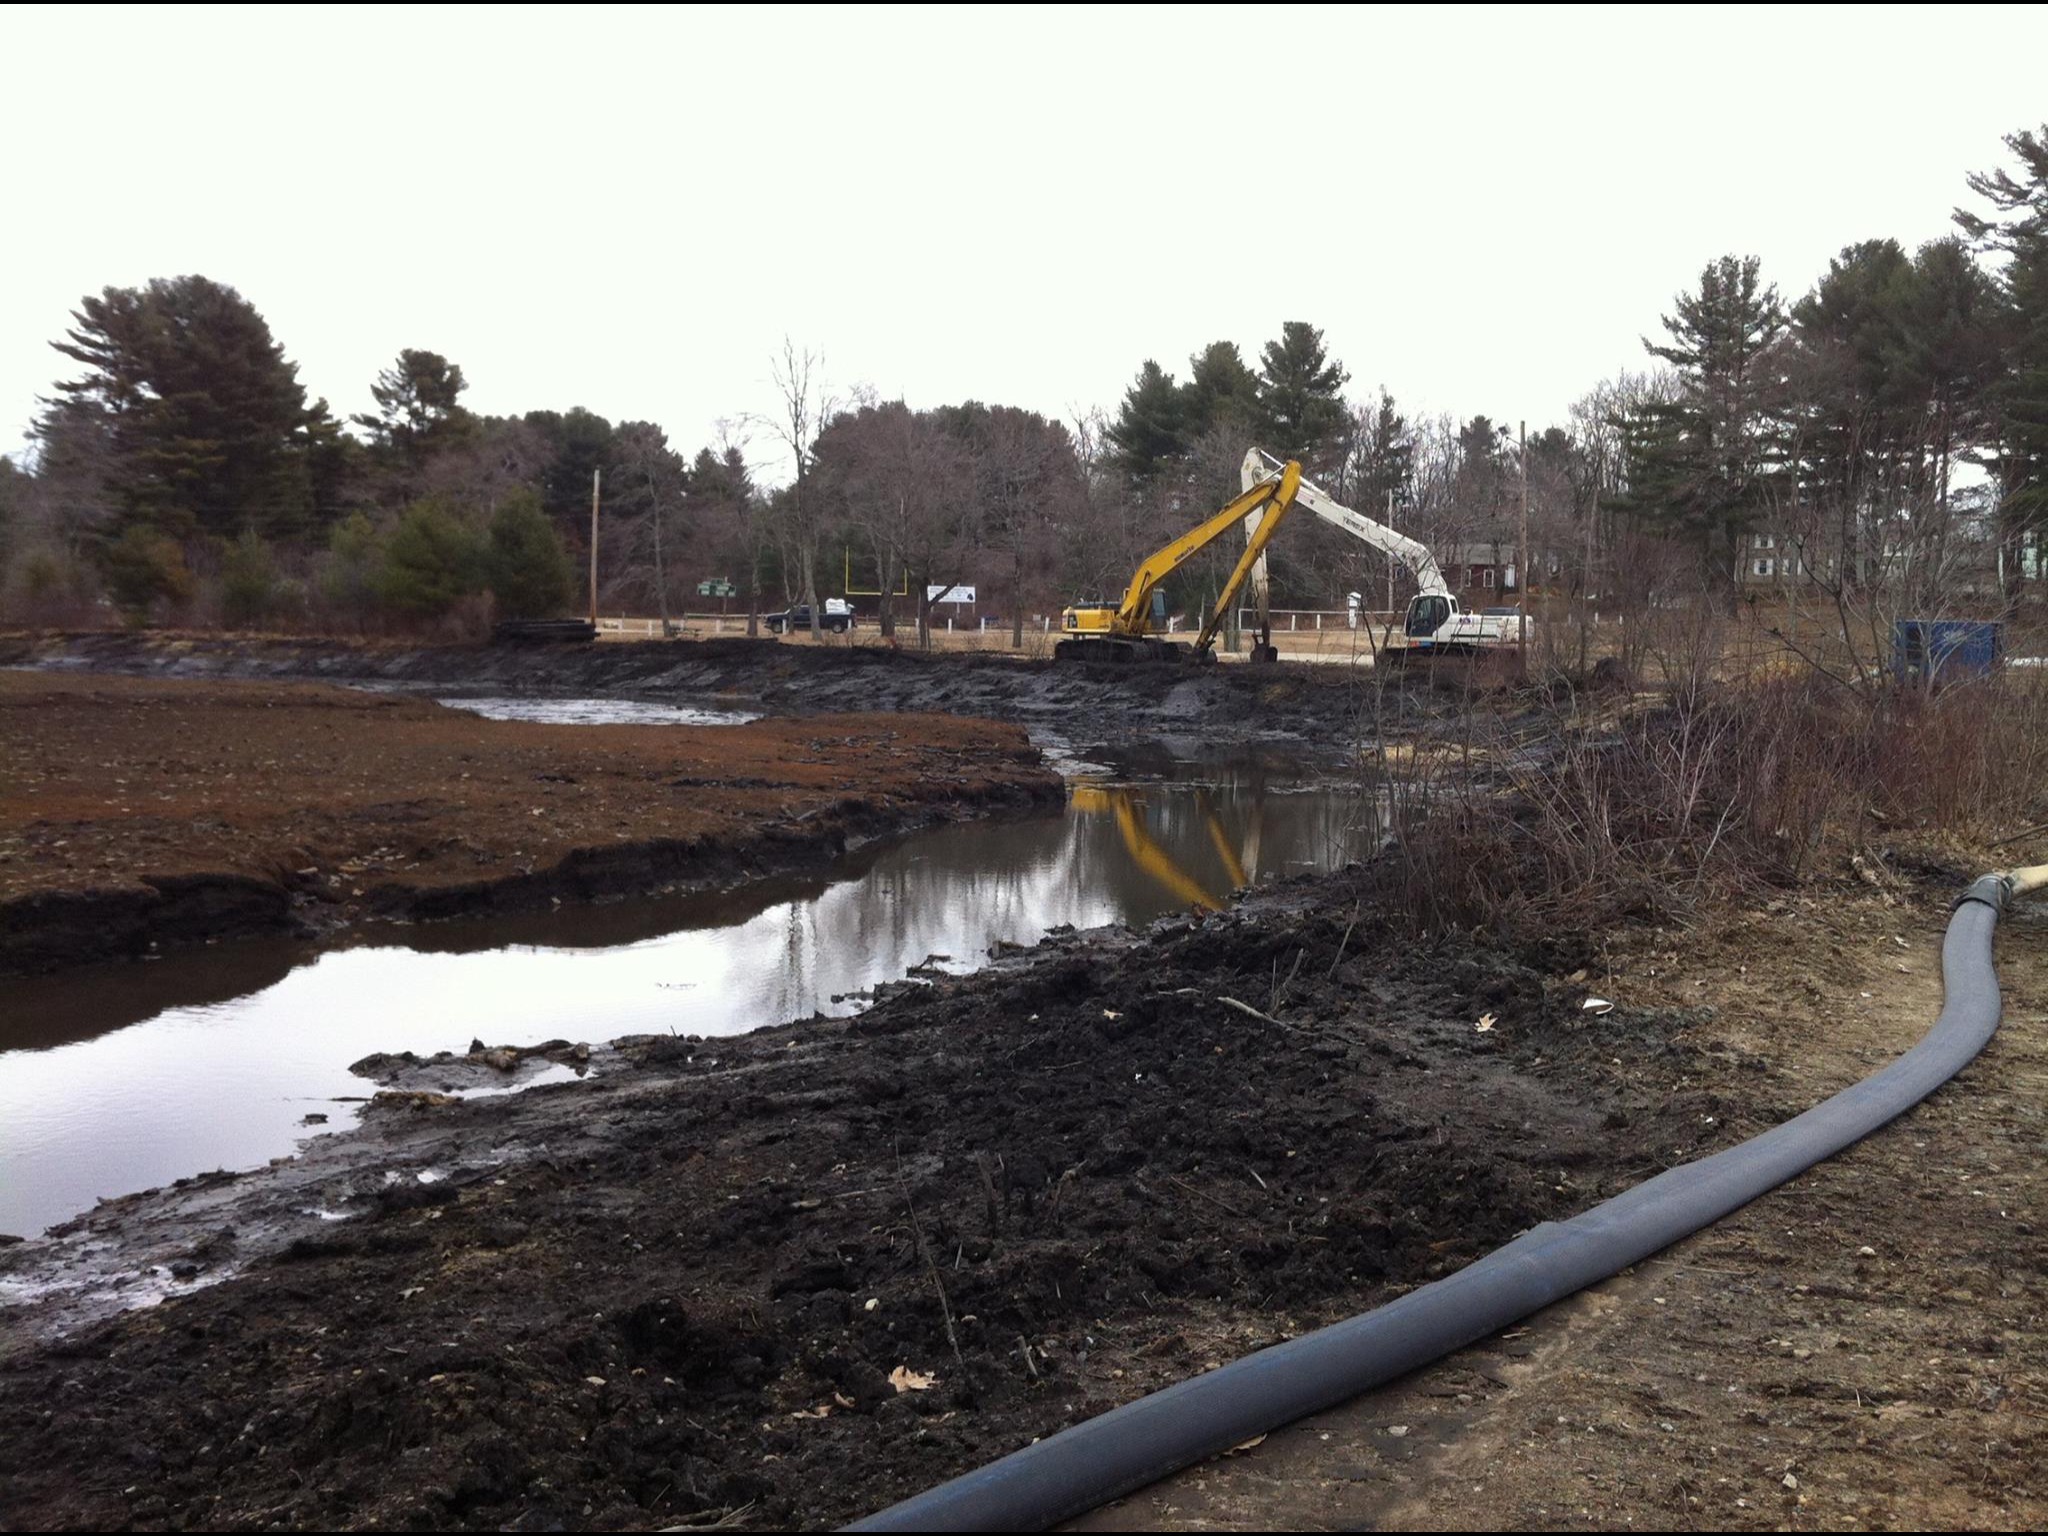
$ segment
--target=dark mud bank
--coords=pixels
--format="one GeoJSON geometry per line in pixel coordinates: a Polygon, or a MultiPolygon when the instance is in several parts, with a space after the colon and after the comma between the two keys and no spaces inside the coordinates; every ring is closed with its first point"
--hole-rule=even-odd
{"type": "Polygon", "coordinates": [[[1229,915],[1161,923],[1149,935],[1074,935],[975,975],[893,988],[857,1020],[805,1023],[729,1040],[640,1036],[593,1052],[591,1079],[493,1100],[390,1099],[358,1129],[273,1168],[110,1203],[52,1236],[0,1253],[0,1288],[98,1265],[220,1283],[48,1339],[49,1301],[0,1313],[0,1431],[20,1470],[0,1485],[0,1524],[30,1528],[280,1525],[627,1529],[739,1521],[781,1529],[840,1523],[1204,1366],[1368,1306],[1636,1180],[1740,1119],[1702,1087],[1681,1017],[1621,1011],[1591,1018],[1559,969],[1584,957],[1400,942],[1371,918],[1355,875],[1286,884],[1229,915]]]}
{"type": "MultiPolygon", "coordinates": [[[[1090,667],[971,653],[920,654],[873,647],[730,639],[543,647],[453,646],[412,648],[329,640],[256,639],[89,632],[0,636],[0,665],[104,671],[177,678],[284,679],[534,694],[704,701],[777,713],[931,711],[1056,725],[1070,738],[1110,742],[1136,737],[1183,734],[1211,742],[1297,737],[1333,749],[1349,740],[1359,712],[1362,682],[1349,668],[1290,664],[1267,667],[1090,667]]],[[[1438,707],[1415,695],[1383,702],[1397,713],[1438,707]]]]}
{"type": "Polygon", "coordinates": [[[286,870],[269,877],[229,872],[140,877],[136,884],[104,889],[32,893],[0,904],[0,977],[55,971],[67,966],[130,958],[221,940],[282,935],[314,938],[367,921],[408,923],[533,911],[554,905],[698,890],[823,867],[861,842],[910,832],[947,820],[1017,813],[1059,802],[1063,787],[1050,776],[1036,784],[965,787],[946,802],[851,797],[786,821],[766,823],[739,837],[656,838],[573,851],[550,866],[495,879],[429,886],[373,881],[342,895],[308,875],[286,870]]]}

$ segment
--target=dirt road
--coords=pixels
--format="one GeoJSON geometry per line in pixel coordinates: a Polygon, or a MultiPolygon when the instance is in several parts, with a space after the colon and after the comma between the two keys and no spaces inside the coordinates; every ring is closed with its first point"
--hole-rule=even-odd
{"type": "MultiPolygon", "coordinates": [[[[1998,950],[2006,1020],[1991,1048],[1954,1083],[1892,1127],[1663,1255],[1386,1390],[1274,1434],[1253,1450],[1196,1468],[1079,1523],[1081,1528],[1473,1529],[1477,1528],[2038,1529],[2048,1521],[2048,1189],[2040,1155],[2048,1122],[2048,906],[2020,904],[2007,918],[1998,950]]],[[[1613,995],[1663,1001],[1711,996],[1716,1014],[1684,1037],[1716,1071],[1711,1113],[1746,1133],[1816,1102],[1914,1044],[1940,1008],[1938,889],[1905,896],[1797,904],[1735,920],[1706,948],[1639,935],[1611,946],[1613,995]]]]}
{"type": "Polygon", "coordinates": [[[651,890],[827,860],[852,836],[1059,794],[1058,783],[1016,726],[909,714],[765,720],[729,727],[552,726],[490,720],[429,702],[319,685],[65,677],[0,671],[0,974],[255,932],[331,926],[365,917],[422,918],[651,890]]]}

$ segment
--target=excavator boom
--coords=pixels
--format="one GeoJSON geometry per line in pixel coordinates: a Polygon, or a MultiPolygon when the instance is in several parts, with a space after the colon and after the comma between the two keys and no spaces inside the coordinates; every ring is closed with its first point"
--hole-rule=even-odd
{"type": "Polygon", "coordinates": [[[1192,530],[1145,558],[1134,575],[1117,612],[1114,628],[1122,634],[1143,634],[1147,607],[1153,591],[1182,563],[1228,533],[1248,516],[1266,507],[1266,515],[1259,528],[1268,541],[1279,516],[1292,502],[1301,481],[1300,466],[1291,462],[1280,467],[1272,477],[1246,489],[1228,505],[1192,530]]]}
{"type": "MultiPolygon", "coordinates": [[[[1534,623],[1521,615],[1474,614],[1464,609],[1450,588],[1428,546],[1338,502],[1310,481],[1300,480],[1296,499],[1316,516],[1402,564],[1413,576],[1419,588],[1396,635],[1390,637],[1387,654],[1398,663],[1410,655],[1499,653],[1518,658],[1534,630],[1534,623]]],[[[1240,475],[1248,495],[1259,486],[1272,486],[1282,477],[1281,463],[1254,447],[1244,458],[1240,475]]],[[[1261,568],[1250,577],[1261,594],[1259,605],[1262,625],[1267,608],[1263,595],[1261,568]]],[[[1247,527],[1248,553],[1259,541],[1260,528],[1247,527]]]]}
{"type": "MultiPolygon", "coordinates": [[[[1134,574],[1119,605],[1104,623],[1098,616],[1088,626],[1098,638],[1075,637],[1063,640],[1054,653],[1061,659],[1083,659],[1095,655],[1125,656],[1147,646],[1147,653],[1174,654],[1147,637],[1150,604],[1163,582],[1185,561],[1228,534],[1246,519],[1258,518],[1245,553],[1239,561],[1195,643],[1195,655],[1205,657],[1219,627],[1251,571],[1295,501],[1302,483],[1300,465],[1290,461],[1242,492],[1225,507],[1143,560],[1134,574]]],[[[1071,632],[1082,628],[1080,607],[1067,609],[1062,628],[1071,632]]],[[[1099,606],[1085,611],[1094,617],[1102,614],[1099,606]]]]}
{"type": "MultiPolygon", "coordinates": [[[[1435,559],[1426,545],[1335,501],[1317,485],[1304,479],[1300,484],[1297,500],[1317,517],[1400,562],[1413,575],[1422,594],[1438,594],[1450,591],[1435,559]]],[[[1242,467],[1242,480],[1248,492],[1257,485],[1277,483],[1284,466],[1256,447],[1247,454],[1242,467]]]]}

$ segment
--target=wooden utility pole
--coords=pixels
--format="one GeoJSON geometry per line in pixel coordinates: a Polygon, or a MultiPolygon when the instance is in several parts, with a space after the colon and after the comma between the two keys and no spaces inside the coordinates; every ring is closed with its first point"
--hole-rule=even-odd
{"type": "MultiPolygon", "coordinates": [[[[1396,562],[1394,557],[1390,552],[1387,556],[1387,573],[1386,582],[1387,600],[1386,605],[1389,613],[1393,613],[1395,602],[1394,588],[1395,584],[1394,568],[1396,562]]],[[[1395,500],[1395,489],[1390,487],[1387,494],[1387,525],[1390,530],[1394,529],[1395,500]]]]}
{"type": "Polygon", "coordinates": [[[1528,606],[1531,591],[1528,537],[1528,481],[1526,421],[1519,423],[1520,507],[1518,545],[1518,614],[1519,642],[1523,657],[1523,665],[1527,666],[1528,606]]]}
{"type": "Polygon", "coordinates": [[[1581,594],[1580,642],[1578,669],[1582,679],[1586,673],[1592,616],[1590,587],[1593,579],[1600,482],[1603,466],[1598,452],[1593,456],[1591,497],[1586,516],[1587,522],[1584,559],[1580,584],[1581,594]]]}
{"type": "Polygon", "coordinates": [[[672,638],[663,556],[662,526],[663,512],[660,493],[650,466],[644,471],[652,511],[654,562],[659,614],[663,639],[672,638]]]}
{"type": "Polygon", "coordinates": [[[594,469],[593,474],[589,568],[589,618],[594,629],[598,621],[598,563],[601,469],[594,469]]]}

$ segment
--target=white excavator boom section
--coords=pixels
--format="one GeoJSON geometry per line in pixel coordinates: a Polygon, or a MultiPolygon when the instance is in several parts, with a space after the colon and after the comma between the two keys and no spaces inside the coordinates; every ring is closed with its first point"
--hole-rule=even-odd
{"type": "MultiPolygon", "coordinates": [[[[1296,501],[1322,519],[1399,562],[1414,576],[1422,593],[1447,593],[1449,589],[1433,556],[1425,545],[1338,502],[1306,478],[1302,479],[1296,501]]],[[[1283,465],[1255,447],[1245,457],[1241,470],[1242,488],[1248,490],[1264,480],[1277,480],[1283,465]]]]}
{"type": "MultiPolygon", "coordinates": [[[[1410,605],[1413,614],[1423,598],[1443,598],[1443,620],[1427,635],[1408,635],[1409,642],[1422,641],[1436,646],[1497,648],[1515,646],[1521,637],[1520,618],[1466,613],[1451,592],[1429,547],[1338,502],[1308,479],[1301,479],[1295,503],[1405,566],[1417,582],[1419,599],[1410,605]]],[[[1243,490],[1279,477],[1284,464],[1254,446],[1247,454],[1240,469],[1243,490]]],[[[1264,558],[1262,554],[1252,577],[1261,594],[1260,609],[1262,620],[1267,609],[1263,600],[1264,558]]],[[[1255,520],[1247,519],[1247,535],[1253,531],[1255,520]]]]}

